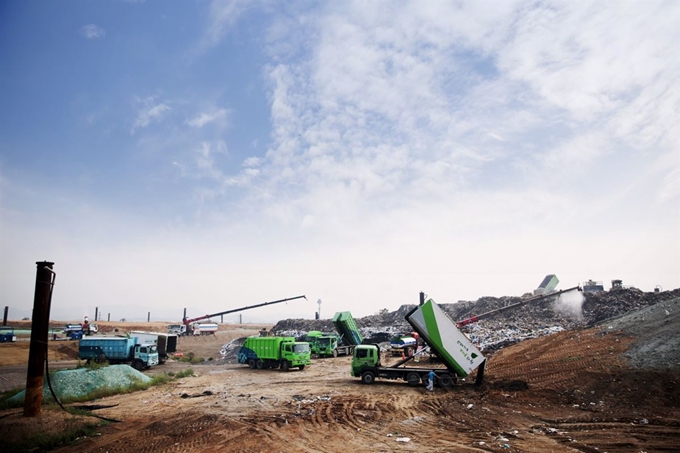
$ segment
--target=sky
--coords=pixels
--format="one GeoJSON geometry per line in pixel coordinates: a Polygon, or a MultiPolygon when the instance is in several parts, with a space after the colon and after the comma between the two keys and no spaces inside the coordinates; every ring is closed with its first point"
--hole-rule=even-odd
{"type": "Polygon", "coordinates": [[[536,288],[547,274],[556,274],[563,290],[596,279],[608,289],[615,278],[644,291],[680,289],[680,2],[676,1],[269,1],[68,1],[6,0],[0,4],[0,306],[9,307],[9,320],[32,316],[37,262],[53,261],[56,274],[50,318],[77,321],[98,311],[102,320],[179,321],[185,310],[190,318],[302,295],[306,298],[226,315],[224,322],[272,322],[288,318],[329,318],[341,310],[360,317],[418,302],[421,291],[439,303],[523,294],[536,288]]]}

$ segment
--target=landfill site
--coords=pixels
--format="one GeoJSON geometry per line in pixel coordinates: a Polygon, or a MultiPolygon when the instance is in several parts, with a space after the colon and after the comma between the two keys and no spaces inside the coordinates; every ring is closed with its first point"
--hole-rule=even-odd
{"type": "MultiPolygon", "coordinates": [[[[297,348],[329,333],[344,335],[340,313],[329,319],[284,319],[274,325],[220,324],[207,335],[182,335],[165,363],[139,368],[126,364],[106,366],[96,370],[119,384],[127,379],[148,379],[160,373],[177,374],[191,367],[193,374],[142,390],[63,405],[79,411],[68,413],[46,397],[38,417],[25,417],[20,406],[0,410],[0,451],[25,451],[30,439],[52,435],[87,424],[96,426],[93,432],[49,449],[58,452],[396,452],[580,452],[595,453],[680,451],[680,290],[646,292],[625,287],[592,290],[580,287],[539,293],[452,303],[415,292],[412,304],[354,320],[358,337],[343,350],[341,342],[322,353],[305,347],[307,356],[300,358],[297,348]],[[263,343],[275,344],[279,351],[290,351],[287,360],[264,354],[263,343]],[[203,359],[191,364],[180,359],[191,356],[203,359]]],[[[83,357],[81,341],[57,340],[48,343],[48,362],[53,378],[58,395],[79,391],[79,377],[96,371],[74,370],[83,357]]],[[[0,391],[26,386],[27,341],[0,343],[0,391]]],[[[136,331],[167,332],[168,323],[99,322],[99,331],[90,337],[127,336],[136,331]]]]}

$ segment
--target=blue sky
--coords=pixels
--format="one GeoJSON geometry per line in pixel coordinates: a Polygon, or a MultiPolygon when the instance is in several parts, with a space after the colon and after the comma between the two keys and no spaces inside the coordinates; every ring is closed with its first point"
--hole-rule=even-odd
{"type": "Polygon", "coordinates": [[[680,2],[467,2],[73,1],[63,2],[5,1],[0,8],[0,304],[10,307],[10,319],[31,315],[37,261],[54,261],[57,275],[51,318],[74,321],[99,309],[103,317],[178,321],[185,307],[191,317],[303,294],[310,300],[243,312],[244,321],[271,321],[291,317],[313,317],[321,299],[322,318],[347,309],[360,317],[416,301],[421,290],[442,304],[488,296],[519,295],[536,288],[546,274],[556,273],[563,289],[593,278],[606,283],[615,278],[646,291],[680,288],[680,2]]]}

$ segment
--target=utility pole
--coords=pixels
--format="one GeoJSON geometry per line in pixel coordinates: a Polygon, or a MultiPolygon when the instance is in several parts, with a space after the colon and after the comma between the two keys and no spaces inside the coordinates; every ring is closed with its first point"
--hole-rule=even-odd
{"type": "Polygon", "coordinates": [[[47,354],[47,349],[50,308],[52,291],[56,275],[52,269],[54,262],[36,262],[37,269],[34,302],[29,352],[24,411],[23,416],[34,417],[39,415],[41,411],[42,401],[43,379],[47,354]]]}

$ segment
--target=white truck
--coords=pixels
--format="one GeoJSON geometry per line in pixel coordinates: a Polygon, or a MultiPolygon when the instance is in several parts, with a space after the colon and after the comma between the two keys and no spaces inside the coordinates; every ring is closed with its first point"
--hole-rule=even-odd
{"type": "Polygon", "coordinates": [[[174,334],[143,331],[131,331],[130,335],[137,338],[137,344],[142,345],[156,345],[159,356],[159,363],[164,364],[169,357],[169,354],[177,351],[178,336],[174,334]]]}
{"type": "Polygon", "coordinates": [[[215,334],[218,329],[218,325],[215,323],[200,323],[196,322],[191,324],[191,331],[194,336],[215,334]]]}

